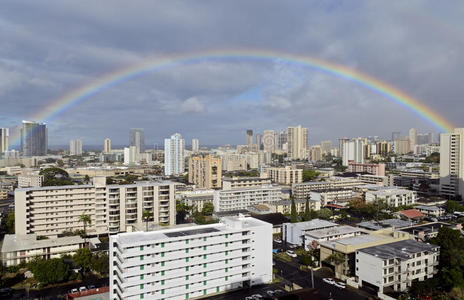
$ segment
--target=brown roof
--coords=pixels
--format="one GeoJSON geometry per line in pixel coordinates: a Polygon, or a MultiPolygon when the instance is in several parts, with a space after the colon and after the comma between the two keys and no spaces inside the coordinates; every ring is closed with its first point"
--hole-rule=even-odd
{"type": "Polygon", "coordinates": [[[406,210],[400,211],[400,213],[410,219],[419,218],[420,218],[424,217],[424,213],[423,215],[419,210],[415,209],[408,209],[410,210],[406,210]]]}

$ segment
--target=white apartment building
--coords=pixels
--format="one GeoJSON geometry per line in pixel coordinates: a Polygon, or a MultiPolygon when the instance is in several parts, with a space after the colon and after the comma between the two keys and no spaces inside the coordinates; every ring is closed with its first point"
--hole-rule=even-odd
{"type": "Polygon", "coordinates": [[[18,188],[33,187],[41,187],[44,179],[44,176],[42,175],[38,175],[30,174],[28,175],[18,175],[18,188]]]}
{"type": "Polygon", "coordinates": [[[288,243],[295,245],[302,245],[304,240],[303,241],[303,237],[310,233],[312,231],[316,230],[333,228],[339,225],[336,223],[320,219],[314,219],[309,221],[304,222],[292,223],[286,223],[282,224],[282,239],[288,243]]]}
{"type": "Polygon", "coordinates": [[[185,142],[181,135],[177,133],[173,135],[168,139],[165,139],[164,144],[164,154],[165,162],[164,160],[165,174],[166,176],[177,175],[175,176],[181,175],[185,172],[184,147],[185,142]]]}
{"type": "Polygon", "coordinates": [[[228,190],[241,188],[245,188],[258,187],[264,185],[268,185],[272,184],[271,179],[267,178],[253,177],[226,177],[222,178],[222,184],[223,190],[228,190]]]}
{"type": "Polygon", "coordinates": [[[304,246],[306,250],[313,248],[318,248],[320,243],[335,240],[363,235],[367,235],[368,233],[366,230],[356,227],[345,225],[341,225],[339,226],[331,227],[308,231],[304,233],[305,242],[304,246]]]}
{"type": "Polygon", "coordinates": [[[111,153],[111,139],[107,138],[104,141],[104,151],[102,152],[109,154],[107,153],[111,153]]]}
{"type": "MultiPolygon", "coordinates": [[[[1,257],[3,266],[8,267],[18,265],[24,262],[28,262],[38,257],[45,259],[59,258],[63,255],[73,255],[79,249],[85,247],[86,241],[79,236],[73,236],[50,239],[37,240],[37,236],[35,234],[23,235],[7,234],[4,238],[1,250],[1,257]]],[[[93,245],[91,240],[92,247],[93,245]]]]}
{"type": "Polygon", "coordinates": [[[272,203],[281,200],[282,195],[280,187],[271,185],[265,185],[257,187],[226,190],[218,190],[214,192],[214,198],[213,203],[215,212],[220,212],[242,210],[256,204],[261,204],[272,203]]]}
{"type": "Polygon", "coordinates": [[[0,155],[5,152],[8,151],[9,147],[9,129],[7,128],[0,128],[0,155]]]}
{"type": "Polygon", "coordinates": [[[192,152],[194,153],[198,153],[199,151],[199,139],[194,138],[193,140],[192,138],[192,152]]]}
{"type": "Polygon", "coordinates": [[[137,163],[138,162],[139,154],[137,151],[137,147],[135,146],[131,146],[129,147],[125,147],[124,150],[124,165],[132,165],[137,163]]]}
{"type": "Polygon", "coordinates": [[[283,167],[275,167],[267,168],[267,176],[274,182],[281,184],[291,185],[292,184],[301,183],[303,180],[303,169],[298,169],[294,167],[290,166],[287,166],[283,167]]]}
{"type": "Polygon", "coordinates": [[[275,131],[273,130],[264,130],[263,135],[263,148],[265,152],[274,152],[275,148],[275,131]]]}
{"type": "Polygon", "coordinates": [[[309,196],[311,191],[319,191],[335,189],[351,189],[356,186],[362,185],[362,182],[356,179],[346,178],[342,178],[334,177],[327,181],[319,181],[305,182],[297,184],[292,185],[292,194],[296,200],[305,200],[309,196]]]}
{"type": "Polygon", "coordinates": [[[352,189],[326,189],[328,190],[312,191],[310,193],[310,199],[314,201],[320,202],[320,206],[324,207],[325,206],[333,202],[341,201],[345,201],[350,199],[354,197],[354,193],[352,189]]]}
{"type": "Polygon", "coordinates": [[[464,196],[464,128],[455,128],[453,133],[444,133],[440,134],[440,192],[442,196],[449,197],[464,196]]]}
{"type": "Polygon", "coordinates": [[[235,289],[272,282],[272,224],[252,218],[222,218],[220,224],[184,226],[149,232],[139,232],[118,234],[110,237],[110,275],[110,299],[126,300],[153,299],[185,299],[198,298],[235,289]]]}
{"type": "Polygon", "coordinates": [[[411,286],[413,281],[423,281],[432,277],[438,272],[439,254],[439,247],[431,244],[419,242],[412,240],[404,240],[387,244],[356,250],[356,276],[358,280],[358,284],[362,286],[367,284],[378,288],[380,293],[384,292],[384,288],[390,288],[398,292],[406,291],[411,286]]]}
{"type": "Polygon", "coordinates": [[[385,202],[388,206],[399,207],[399,206],[412,205],[417,202],[417,192],[404,189],[394,188],[385,188],[387,189],[382,189],[374,191],[370,190],[365,192],[365,199],[366,203],[377,201],[381,201],[385,202]]]}
{"type": "Polygon", "coordinates": [[[185,191],[176,193],[176,198],[183,202],[185,204],[189,206],[195,207],[198,211],[202,211],[203,207],[205,203],[213,203],[214,194],[214,190],[210,189],[198,189],[200,190],[189,191],[185,191]]]}
{"type": "Polygon", "coordinates": [[[106,185],[106,177],[94,177],[94,185],[54,186],[35,188],[19,188],[15,190],[15,232],[22,235],[35,233],[42,236],[55,237],[64,232],[69,231],[81,230],[85,227],[79,217],[83,214],[90,216],[92,222],[86,226],[87,233],[91,235],[124,232],[131,229],[131,227],[144,222],[142,215],[144,210],[149,211],[152,215],[149,221],[158,224],[171,225],[175,224],[175,183],[167,181],[163,182],[142,182],[126,185],[106,185]]]}
{"type": "Polygon", "coordinates": [[[71,140],[70,142],[70,146],[69,151],[70,155],[78,155],[76,156],[82,155],[82,141],[78,139],[74,140],[71,140]]]}
{"type": "Polygon", "coordinates": [[[309,133],[308,128],[304,128],[299,125],[295,127],[288,127],[287,134],[288,156],[290,159],[295,160],[300,159],[300,160],[308,158],[307,157],[308,135],[309,133]]]}
{"type": "Polygon", "coordinates": [[[344,167],[349,165],[349,161],[353,161],[356,163],[364,163],[364,151],[365,139],[361,138],[356,138],[351,141],[345,142],[343,145],[342,163],[344,167]]]}

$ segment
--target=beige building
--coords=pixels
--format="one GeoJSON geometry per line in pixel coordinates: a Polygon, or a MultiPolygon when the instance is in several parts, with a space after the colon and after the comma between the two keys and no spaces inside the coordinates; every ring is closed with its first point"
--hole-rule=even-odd
{"type": "Polygon", "coordinates": [[[234,189],[245,188],[258,187],[263,185],[267,185],[272,184],[271,179],[267,178],[253,177],[224,177],[222,180],[223,190],[229,190],[234,189]]]}
{"type": "Polygon", "coordinates": [[[453,133],[440,134],[440,193],[442,196],[455,197],[459,196],[464,197],[464,128],[455,128],[453,133]]]}
{"type": "Polygon", "coordinates": [[[189,183],[195,184],[196,188],[206,188],[210,189],[215,188],[222,188],[222,162],[221,158],[217,158],[210,155],[206,156],[194,156],[189,158],[188,167],[188,179],[189,183]]]}
{"type": "Polygon", "coordinates": [[[142,215],[145,210],[151,213],[150,221],[159,224],[171,225],[175,224],[175,183],[167,181],[163,182],[143,182],[126,185],[106,185],[106,177],[95,177],[93,185],[56,186],[36,188],[19,188],[15,190],[15,224],[16,234],[34,234],[50,237],[55,237],[64,232],[80,230],[85,229],[79,217],[83,214],[90,216],[91,223],[87,225],[87,231],[89,235],[115,233],[128,231],[138,223],[144,223],[142,215]]]}
{"type": "Polygon", "coordinates": [[[4,200],[8,198],[8,194],[9,190],[8,189],[0,188],[0,200],[4,200]]]}
{"type": "Polygon", "coordinates": [[[393,150],[395,154],[402,155],[406,154],[410,152],[410,143],[409,139],[404,139],[406,140],[395,140],[393,143],[393,150]]]}
{"type": "Polygon", "coordinates": [[[19,175],[18,178],[18,186],[19,188],[32,187],[41,187],[43,182],[44,176],[42,175],[34,175],[30,174],[32,175],[19,175]]]}
{"type": "Polygon", "coordinates": [[[314,162],[321,161],[322,159],[322,153],[321,146],[317,145],[313,146],[312,145],[309,149],[309,160],[314,162]]]}
{"type": "Polygon", "coordinates": [[[345,179],[335,178],[332,180],[317,182],[316,181],[310,182],[305,182],[292,185],[292,194],[296,199],[301,200],[305,200],[309,196],[312,191],[319,191],[337,189],[347,189],[352,188],[359,185],[363,185],[361,181],[354,179],[345,179]]]}
{"type": "Polygon", "coordinates": [[[110,153],[111,151],[111,139],[107,138],[104,141],[104,151],[102,152],[106,153],[110,153]]]}
{"type": "Polygon", "coordinates": [[[307,158],[307,152],[306,154],[308,142],[308,128],[303,128],[299,125],[295,127],[288,127],[287,135],[288,151],[288,158],[295,160],[302,160],[307,158]]]}
{"type": "Polygon", "coordinates": [[[287,166],[283,167],[276,167],[268,168],[267,170],[267,174],[270,179],[274,182],[282,184],[290,185],[292,184],[301,183],[303,180],[303,170],[290,166],[287,166]]]}

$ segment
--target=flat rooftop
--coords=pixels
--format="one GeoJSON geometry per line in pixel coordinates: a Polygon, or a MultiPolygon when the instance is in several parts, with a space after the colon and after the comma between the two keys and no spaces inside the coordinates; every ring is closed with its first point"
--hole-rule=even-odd
{"type": "Polygon", "coordinates": [[[364,228],[372,230],[377,230],[389,227],[399,228],[412,226],[413,224],[411,222],[399,219],[385,219],[387,220],[374,221],[376,220],[365,221],[357,224],[358,227],[364,228]]]}
{"type": "Polygon", "coordinates": [[[54,238],[39,240],[36,239],[36,234],[24,235],[7,234],[4,238],[2,248],[2,253],[8,252],[28,250],[38,249],[52,247],[56,247],[75,244],[84,243],[84,239],[79,236],[62,237],[58,238],[54,238]]]}
{"type": "Polygon", "coordinates": [[[314,230],[308,232],[305,234],[314,238],[319,239],[333,236],[349,234],[356,233],[362,233],[367,234],[367,232],[363,229],[350,226],[346,225],[341,225],[343,226],[339,226],[322,229],[314,230]]]}
{"type": "Polygon", "coordinates": [[[439,247],[437,246],[415,241],[416,240],[405,240],[367,248],[358,251],[365,253],[384,259],[400,258],[401,259],[409,259],[412,254],[418,253],[426,251],[433,251],[439,247]]]}
{"type": "Polygon", "coordinates": [[[330,227],[338,226],[338,224],[336,223],[320,219],[314,219],[309,221],[296,223],[285,223],[298,228],[301,230],[306,231],[320,229],[330,227]]]}
{"type": "Polygon", "coordinates": [[[411,234],[416,234],[420,232],[429,233],[433,233],[438,232],[440,228],[445,227],[453,227],[450,224],[442,222],[432,222],[434,223],[429,223],[417,226],[413,226],[405,228],[402,228],[401,231],[407,232],[411,234]]]}
{"type": "MultiPolygon", "coordinates": [[[[51,190],[55,190],[76,189],[80,189],[93,188],[96,186],[92,185],[67,185],[65,186],[46,186],[42,187],[22,188],[18,188],[14,190],[17,191],[32,191],[51,190]]],[[[114,184],[105,186],[108,188],[132,187],[141,186],[154,186],[152,185],[158,186],[174,184],[178,184],[178,183],[171,181],[140,181],[138,182],[133,184],[121,185],[114,184]]]]}

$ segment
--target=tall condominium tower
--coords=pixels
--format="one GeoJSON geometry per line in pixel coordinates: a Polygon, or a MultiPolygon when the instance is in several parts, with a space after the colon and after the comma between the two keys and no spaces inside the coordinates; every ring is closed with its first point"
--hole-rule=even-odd
{"type": "Polygon", "coordinates": [[[172,135],[169,139],[165,139],[164,143],[165,173],[166,176],[176,175],[180,175],[185,172],[184,149],[184,140],[180,134],[178,133],[172,135]]]}
{"type": "Polygon", "coordinates": [[[199,152],[199,140],[195,138],[193,139],[192,140],[192,152],[196,153],[199,152]]]}
{"type": "Polygon", "coordinates": [[[464,128],[455,128],[453,133],[442,133],[440,136],[440,191],[441,195],[448,197],[463,197],[464,193],[464,128]]]}
{"type": "Polygon", "coordinates": [[[7,128],[0,128],[0,155],[5,152],[8,151],[9,145],[9,129],[7,128]]]}
{"type": "Polygon", "coordinates": [[[260,134],[256,134],[256,142],[258,150],[262,150],[262,135],[260,134]]]}
{"type": "Polygon", "coordinates": [[[210,155],[204,156],[194,156],[189,158],[188,162],[188,179],[189,183],[193,183],[198,188],[206,188],[210,189],[215,188],[222,188],[222,158],[214,157],[210,155]]]}
{"type": "Polygon", "coordinates": [[[252,146],[253,142],[253,130],[248,129],[247,131],[246,129],[246,145],[250,148],[252,146]]]}
{"type": "Polygon", "coordinates": [[[131,128],[130,131],[130,145],[128,146],[135,146],[136,148],[137,153],[143,153],[145,150],[145,146],[144,129],[142,128],[131,128]]]}
{"type": "Polygon", "coordinates": [[[299,125],[295,127],[288,127],[287,135],[288,151],[288,157],[291,159],[303,159],[307,158],[307,154],[308,136],[308,128],[304,128],[299,125]]]}
{"type": "Polygon", "coordinates": [[[269,152],[273,152],[275,149],[275,134],[274,130],[264,130],[263,139],[263,145],[264,151],[269,152]]]}
{"type": "Polygon", "coordinates": [[[77,156],[82,155],[82,141],[77,139],[75,140],[71,140],[70,143],[70,151],[69,149],[70,155],[75,155],[77,156]]]}
{"type": "Polygon", "coordinates": [[[24,156],[43,156],[47,154],[48,144],[48,134],[47,130],[46,125],[42,123],[38,123],[30,121],[23,121],[21,131],[21,150],[24,156]]]}
{"type": "Polygon", "coordinates": [[[415,148],[415,147],[418,143],[417,142],[418,136],[417,129],[413,128],[412,127],[409,131],[409,144],[410,148],[409,150],[413,152],[415,148]]]}
{"type": "Polygon", "coordinates": [[[280,131],[279,136],[278,149],[280,150],[284,150],[284,145],[287,144],[287,132],[285,131],[280,131]]]}
{"type": "Polygon", "coordinates": [[[365,139],[361,138],[356,138],[351,141],[347,142],[344,143],[343,148],[342,164],[345,166],[349,166],[349,161],[353,161],[356,163],[364,163],[364,151],[365,139]]]}
{"type": "Polygon", "coordinates": [[[102,152],[106,153],[110,153],[111,151],[111,139],[107,138],[104,141],[104,151],[102,152]]]}

